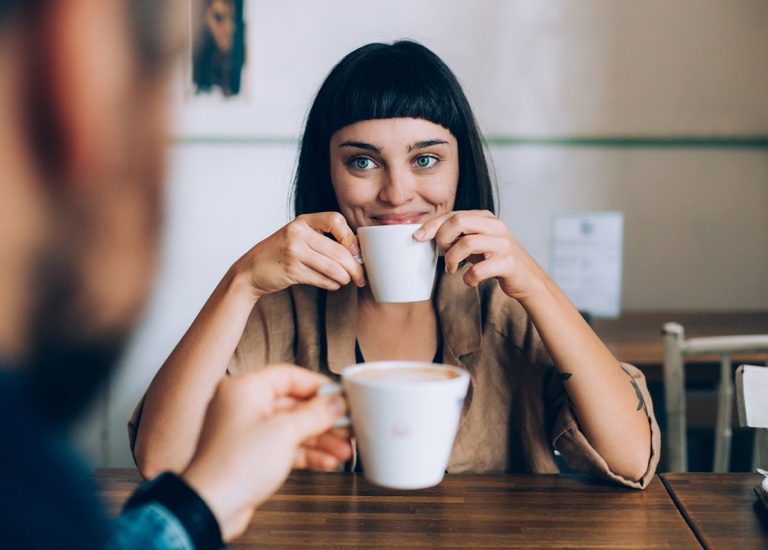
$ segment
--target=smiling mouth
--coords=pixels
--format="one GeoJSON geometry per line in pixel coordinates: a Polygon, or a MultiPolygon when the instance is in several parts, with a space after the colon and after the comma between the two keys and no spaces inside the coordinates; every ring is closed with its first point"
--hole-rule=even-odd
{"type": "Polygon", "coordinates": [[[373,218],[378,224],[383,225],[408,224],[413,224],[420,223],[425,213],[409,213],[407,214],[387,214],[379,216],[374,216],[373,218]]]}

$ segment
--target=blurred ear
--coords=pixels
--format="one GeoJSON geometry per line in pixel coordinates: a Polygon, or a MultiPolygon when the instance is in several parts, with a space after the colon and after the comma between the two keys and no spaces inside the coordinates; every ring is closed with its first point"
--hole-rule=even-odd
{"type": "Polygon", "coordinates": [[[45,35],[38,46],[43,74],[39,82],[44,86],[49,120],[42,121],[42,133],[49,126],[52,136],[40,136],[45,146],[55,148],[53,155],[59,160],[54,169],[60,172],[54,180],[60,183],[83,185],[89,182],[96,182],[119,162],[122,130],[121,125],[125,99],[129,93],[134,60],[130,46],[125,0],[52,0],[45,14],[45,35]]]}

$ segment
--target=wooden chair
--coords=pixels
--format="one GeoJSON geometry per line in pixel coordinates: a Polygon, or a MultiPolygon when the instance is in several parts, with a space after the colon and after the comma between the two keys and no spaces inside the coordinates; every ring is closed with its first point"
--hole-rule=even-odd
{"type": "Polygon", "coordinates": [[[736,372],[737,407],[740,426],[744,427],[755,428],[755,442],[753,454],[753,467],[761,466],[764,470],[768,468],[768,368],[750,365],[741,365],[736,372]]]}
{"type": "Polygon", "coordinates": [[[664,354],[663,367],[664,388],[666,411],[666,431],[663,442],[667,455],[667,467],[669,471],[687,472],[687,441],[686,396],[684,358],[690,356],[719,355],[721,359],[717,403],[717,418],[715,430],[714,472],[728,472],[730,465],[730,452],[732,433],[733,374],[731,355],[739,353],[768,353],[768,335],[715,336],[685,339],[683,327],[677,323],[665,323],[662,328],[662,337],[664,354]]]}

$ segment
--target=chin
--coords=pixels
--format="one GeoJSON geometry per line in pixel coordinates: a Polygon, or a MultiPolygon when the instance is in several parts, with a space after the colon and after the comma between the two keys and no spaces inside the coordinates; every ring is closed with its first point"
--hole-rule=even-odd
{"type": "Polygon", "coordinates": [[[84,279],[77,276],[76,263],[60,255],[49,256],[39,270],[38,299],[32,319],[30,344],[26,365],[34,395],[39,401],[39,408],[55,422],[70,423],[86,410],[107,380],[110,373],[126,346],[133,323],[126,317],[118,324],[95,326],[96,312],[102,310],[97,303],[88,303],[88,293],[83,290],[84,279]]]}

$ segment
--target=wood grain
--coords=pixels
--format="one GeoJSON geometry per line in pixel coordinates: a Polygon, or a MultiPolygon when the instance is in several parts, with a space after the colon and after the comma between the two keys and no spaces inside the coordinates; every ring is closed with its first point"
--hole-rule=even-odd
{"type": "Polygon", "coordinates": [[[705,548],[738,548],[739,550],[764,549],[768,548],[768,509],[758,499],[753,489],[763,478],[755,473],[730,473],[724,474],[702,473],[664,473],[661,477],[682,513],[705,548]]]}
{"type": "MultiPolygon", "coordinates": [[[[415,491],[395,491],[371,485],[359,474],[327,473],[299,471],[292,473],[282,489],[256,512],[248,531],[229,548],[628,548],[701,548],[658,477],[643,491],[630,490],[581,475],[484,475],[450,474],[437,487],[415,491]]],[[[141,480],[135,470],[99,469],[93,475],[111,514],[115,514],[141,480]]]]}

